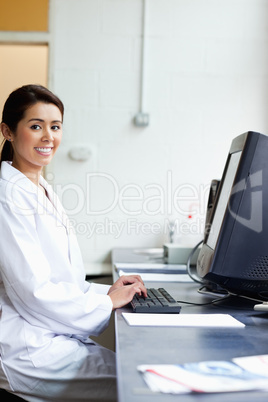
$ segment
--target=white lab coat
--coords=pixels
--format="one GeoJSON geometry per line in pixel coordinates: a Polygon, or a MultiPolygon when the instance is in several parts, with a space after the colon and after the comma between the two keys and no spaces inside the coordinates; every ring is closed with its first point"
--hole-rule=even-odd
{"type": "MultiPolygon", "coordinates": [[[[29,397],[31,393],[38,395],[41,382],[53,379],[53,386],[49,400],[53,400],[53,395],[62,392],[60,400],[69,400],[64,393],[64,384],[58,385],[62,381],[72,381],[75,388],[75,378],[80,376],[79,381],[84,376],[88,378],[94,377],[98,356],[94,358],[94,367],[84,363],[90,355],[99,348],[89,339],[90,335],[97,335],[105,329],[109,322],[112,306],[111,300],[107,293],[109,286],[88,283],[85,279],[85,273],[79,248],[74,234],[67,217],[56,195],[46,181],[41,176],[41,184],[46,190],[49,198],[24,175],[7,162],[1,164],[0,181],[0,299],[1,309],[0,332],[1,363],[0,372],[0,387],[12,390],[21,395],[28,394],[28,400],[40,400],[29,397]]],[[[105,361],[106,356],[100,366],[97,376],[101,376],[102,367],[111,365],[108,371],[111,378],[115,375],[112,367],[114,363],[105,361]]],[[[74,392],[78,396],[81,383],[74,392]]],[[[49,394],[50,390],[43,386],[43,391],[49,394]]]]}

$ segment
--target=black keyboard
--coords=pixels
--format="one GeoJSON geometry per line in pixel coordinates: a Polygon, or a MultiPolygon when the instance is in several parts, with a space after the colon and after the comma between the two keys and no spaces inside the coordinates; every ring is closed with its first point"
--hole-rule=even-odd
{"type": "Polygon", "coordinates": [[[132,308],[133,312],[140,313],[179,313],[181,308],[181,307],[169,293],[163,288],[156,289],[152,288],[146,290],[149,297],[145,298],[136,294],[130,304],[132,308]]]}

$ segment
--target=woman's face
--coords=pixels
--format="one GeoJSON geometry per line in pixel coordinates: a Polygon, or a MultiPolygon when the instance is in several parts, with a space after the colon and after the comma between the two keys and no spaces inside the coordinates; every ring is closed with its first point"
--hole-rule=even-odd
{"type": "Polygon", "coordinates": [[[62,135],[62,116],[60,111],[56,105],[49,103],[39,102],[28,108],[22,120],[20,120],[17,126],[16,132],[11,134],[11,138],[14,154],[12,165],[24,173],[27,172],[39,171],[51,161],[61,141],[62,135]]]}

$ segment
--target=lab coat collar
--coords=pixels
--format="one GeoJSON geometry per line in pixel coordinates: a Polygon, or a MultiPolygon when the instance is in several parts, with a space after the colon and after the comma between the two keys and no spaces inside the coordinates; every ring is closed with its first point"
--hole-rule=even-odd
{"type": "Polygon", "coordinates": [[[12,183],[22,188],[28,192],[29,192],[36,194],[37,192],[37,186],[22,173],[17,169],[12,166],[12,162],[7,161],[3,161],[1,165],[1,169],[0,176],[2,179],[12,183]]]}
{"type": "Polygon", "coordinates": [[[50,214],[54,214],[59,221],[66,227],[67,231],[69,231],[69,222],[66,214],[57,196],[54,192],[52,188],[42,176],[40,176],[40,183],[44,188],[47,194],[47,197],[43,191],[39,188],[29,179],[21,172],[12,166],[12,163],[7,161],[3,161],[1,165],[0,178],[21,188],[25,191],[30,193],[36,196],[39,204],[40,205],[47,210],[50,214]]]}
{"type": "Polygon", "coordinates": [[[47,194],[47,196],[45,196],[44,192],[38,188],[38,198],[40,203],[41,203],[43,199],[43,203],[45,203],[47,209],[51,211],[51,206],[57,213],[57,218],[65,227],[68,233],[69,233],[70,229],[70,225],[69,220],[63,207],[58,197],[52,188],[42,176],[40,176],[40,181],[39,181],[41,185],[45,190],[47,194]]]}

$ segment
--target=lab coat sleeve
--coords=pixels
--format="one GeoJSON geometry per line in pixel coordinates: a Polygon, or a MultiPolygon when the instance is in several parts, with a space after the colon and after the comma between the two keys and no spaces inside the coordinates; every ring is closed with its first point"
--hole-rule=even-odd
{"type": "Polygon", "coordinates": [[[111,287],[111,285],[101,284],[96,283],[92,282],[93,283],[85,282],[85,287],[86,285],[85,291],[87,287],[91,287],[92,288],[90,289],[99,294],[107,295],[109,290],[111,287]]]}
{"type": "Polygon", "coordinates": [[[85,337],[98,334],[103,331],[108,324],[112,308],[112,302],[106,291],[109,287],[99,287],[102,291],[97,293],[98,287],[90,284],[82,287],[75,281],[65,281],[63,276],[60,280],[53,280],[53,267],[48,262],[40,244],[40,240],[36,231],[34,214],[16,214],[11,211],[9,205],[0,203],[0,225],[2,233],[0,245],[0,261],[2,278],[7,294],[18,313],[31,324],[45,328],[59,334],[68,334],[85,337]]]}

